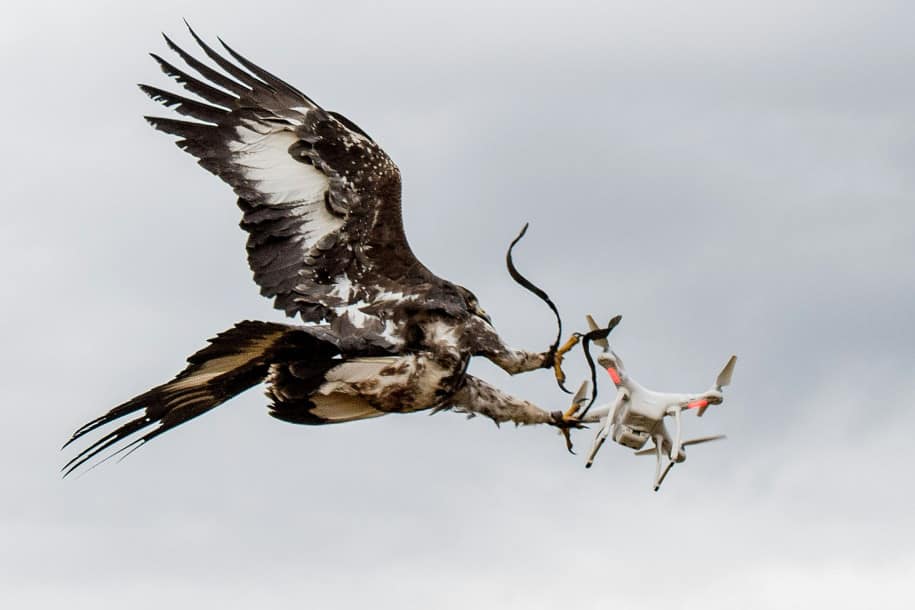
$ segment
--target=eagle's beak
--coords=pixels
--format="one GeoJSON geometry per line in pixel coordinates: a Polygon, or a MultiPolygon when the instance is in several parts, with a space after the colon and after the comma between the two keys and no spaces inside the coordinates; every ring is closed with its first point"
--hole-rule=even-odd
{"type": "Polygon", "coordinates": [[[492,321],[490,317],[487,313],[482,307],[476,306],[474,314],[487,322],[492,327],[492,321]]]}

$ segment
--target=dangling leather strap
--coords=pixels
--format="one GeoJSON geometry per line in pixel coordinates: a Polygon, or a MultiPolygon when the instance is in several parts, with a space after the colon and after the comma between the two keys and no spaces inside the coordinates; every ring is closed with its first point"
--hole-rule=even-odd
{"type": "MultiPolygon", "coordinates": [[[[557,323],[558,329],[556,338],[548,352],[551,356],[549,364],[551,366],[561,340],[562,334],[562,323],[560,315],[556,306],[545,291],[535,285],[522,275],[518,271],[513,262],[512,253],[514,247],[525,235],[530,223],[526,223],[516,238],[511,242],[506,255],[506,263],[509,273],[513,280],[545,302],[555,315],[557,323]]],[[[565,388],[561,381],[557,379],[558,386],[565,392],[571,394],[572,392],[565,388]]]]}

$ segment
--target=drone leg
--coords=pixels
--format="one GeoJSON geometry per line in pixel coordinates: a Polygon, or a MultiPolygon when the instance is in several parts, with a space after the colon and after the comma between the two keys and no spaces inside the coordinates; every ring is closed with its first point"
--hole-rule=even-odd
{"type": "Polygon", "coordinates": [[[660,442],[656,436],[652,438],[655,445],[656,461],[655,484],[654,490],[657,491],[660,484],[661,472],[662,450],[662,442],[660,442]]]}
{"type": "MultiPolygon", "coordinates": [[[[628,397],[628,391],[620,387],[617,393],[614,403],[607,408],[602,427],[596,436],[585,465],[587,469],[590,468],[597,453],[606,439],[613,430],[613,423],[617,412],[623,403],[628,397]]],[[[604,412],[603,408],[592,411],[592,415],[604,412]]]]}
{"type": "Polygon", "coordinates": [[[672,410],[672,414],[674,415],[676,427],[674,444],[671,449],[670,459],[674,462],[680,461],[682,432],[681,407],[674,407],[672,410]]]}
{"type": "Polygon", "coordinates": [[[591,467],[597,452],[598,452],[604,442],[611,431],[613,426],[610,415],[609,413],[604,424],[596,436],[590,452],[589,452],[585,466],[587,468],[591,467]]]}
{"type": "Polygon", "coordinates": [[[658,491],[661,484],[674,464],[676,462],[668,461],[667,465],[664,469],[660,476],[656,481],[654,489],[655,493],[658,491]]]}

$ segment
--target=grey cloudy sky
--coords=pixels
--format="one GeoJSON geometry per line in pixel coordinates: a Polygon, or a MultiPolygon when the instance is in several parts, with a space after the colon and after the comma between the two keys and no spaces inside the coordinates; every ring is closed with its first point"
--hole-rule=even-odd
{"type": "MultiPolygon", "coordinates": [[[[654,2],[458,3],[162,2],[5,3],[0,12],[0,66],[4,80],[0,242],[2,367],[0,451],[4,497],[0,510],[0,599],[18,608],[160,608],[167,604],[231,608],[599,608],[910,608],[915,562],[911,475],[915,354],[914,175],[915,147],[915,8],[906,2],[654,2]],[[608,445],[588,472],[549,429],[504,429],[451,414],[400,416],[327,428],[292,427],[267,417],[258,389],[158,440],[119,465],[108,464],[79,479],[59,481],[60,445],[84,420],[172,376],[206,338],[244,318],[281,319],[251,282],[232,194],[139,118],[158,109],[133,84],[165,84],[146,52],[166,53],[160,30],[189,45],[182,16],[212,40],[219,34],[245,54],[362,126],[382,144],[404,173],[405,221],[413,249],[432,270],[475,291],[505,337],[517,346],[543,349],[555,333],[548,311],[506,277],[503,250],[525,220],[533,226],[516,254],[519,267],[550,292],[574,328],[586,313],[625,316],[612,338],[634,376],[659,389],[703,389],[732,352],[741,356],[726,404],[700,420],[687,418],[687,435],[727,432],[728,442],[694,448],[657,495],[649,490],[654,465],[608,445]]],[[[567,406],[547,373],[509,378],[484,362],[474,372],[550,409],[567,406]]],[[[574,381],[586,373],[577,360],[568,367],[574,381]]]]}

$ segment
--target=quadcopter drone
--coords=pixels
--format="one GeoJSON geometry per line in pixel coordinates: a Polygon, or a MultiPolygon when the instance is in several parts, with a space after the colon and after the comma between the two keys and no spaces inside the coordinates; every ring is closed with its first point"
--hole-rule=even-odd
{"type": "MultiPolygon", "coordinates": [[[[635,455],[656,455],[654,490],[657,491],[673,465],[686,460],[685,447],[722,439],[725,435],[708,436],[681,441],[681,413],[685,410],[696,410],[697,416],[702,417],[709,406],[721,404],[723,400],[722,388],[730,384],[737,357],[732,355],[709,390],[696,394],[658,392],[647,389],[626,373],[622,359],[611,348],[605,336],[593,341],[604,349],[597,359],[599,365],[606,369],[617,390],[615,400],[590,412],[584,405],[588,382],[583,383],[566,415],[573,415],[581,411],[577,416],[581,422],[600,422],[600,427],[587,458],[586,467],[590,467],[603,443],[609,437],[615,442],[636,451],[635,455]],[[669,416],[674,418],[675,430],[672,439],[663,420],[669,416]],[[654,443],[652,448],[643,449],[649,438],[654,443]]],[[[600,329],[591,316],[586,317],[592,332],[600,329]]]]}

